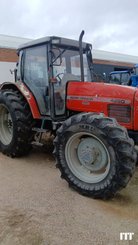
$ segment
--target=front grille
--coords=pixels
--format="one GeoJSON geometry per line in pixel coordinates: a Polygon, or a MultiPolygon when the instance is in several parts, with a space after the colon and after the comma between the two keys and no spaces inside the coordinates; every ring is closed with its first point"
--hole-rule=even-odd
{"type": "Polygon", "coordinates": [[[108,105],[108,115],[109,117],[116,118],[117,121],[119,122],[126,123],[130,123],[131,119],[131,108],[130,106],[118,105],[108,105]]]}

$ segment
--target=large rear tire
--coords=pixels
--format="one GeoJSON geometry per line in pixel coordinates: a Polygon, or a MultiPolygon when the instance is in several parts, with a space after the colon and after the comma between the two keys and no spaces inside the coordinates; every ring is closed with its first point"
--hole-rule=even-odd
{"type": "Polygon", "coordinates": [[[54,141],[54,145],[55,147],[54,152],[57,162],[57,166],[61,172],[61,177],[65,179],[69,184],[69,186],[73,188],[83,195],[90,196],[94,198],[108,199],[114,196],[116,192],[125,187],[135,171],[136,155],[133,141],[129,137],[126,129],[120,126],[115,119],[110,118],[90,113],[83,113],[74,116],[65,121],[61,127],[57,131],[57,136],[54,141]]]}
{"type": "Polygon", "coordinates": [[[31,113],[31,112],[27,103],[23,96],[17,91],[11,90],[4,90],[0,92],[0,151],[5,154],[12,157],[21,156],[22,156],[28,153],[31,149],[31,142],[33,137],[32,128],[33,119],[31,113]]]}

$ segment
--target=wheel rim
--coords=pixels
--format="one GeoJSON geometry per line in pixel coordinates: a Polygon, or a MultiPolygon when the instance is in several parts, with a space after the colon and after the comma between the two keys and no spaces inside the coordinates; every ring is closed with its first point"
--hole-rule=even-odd
{"type": "Polygon", "coordinates": [[[0,107],[0,141],[5,145],[7,145],[11,143],[13,135],[13,122],[9,111],[7,107],[6,106],[1,104],[0,107]]]}
{"type": "Polygon", "coordinates": [[[105,179],[109,172],[110,166],[110,156],[106,146],[105,145],[99,138],[92,134],[88,133],[81,132],[75,134],[71,137],[69,139],[67,142],[65,149],[65,157],[69,168],[73,174],[74,175],[79,179],[87,183],[97,183],[105,179]]]}

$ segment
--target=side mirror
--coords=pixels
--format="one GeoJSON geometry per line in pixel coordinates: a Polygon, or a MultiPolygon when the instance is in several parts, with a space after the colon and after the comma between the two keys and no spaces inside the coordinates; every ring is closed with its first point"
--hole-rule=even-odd
{"type": "Polygon", "coordinates": [[[14,72],[15,71],[10,69],[11,76],[12,75],[13,75],[14,72]]]}

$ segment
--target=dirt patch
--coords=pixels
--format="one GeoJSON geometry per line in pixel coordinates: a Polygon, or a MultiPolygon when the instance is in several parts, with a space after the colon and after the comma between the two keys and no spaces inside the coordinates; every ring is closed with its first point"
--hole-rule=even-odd
{"type": "Polygon", "coordinates": [[[18,210],[12,210],[6,209],[8,210],[2,211],[0,217],[1,217],[0,226],[1,230],[0,235],[0,244],[3,245],[22,245],[20,244],[25,245],[41,245],[43,242],[43,237],[41,233],[41,231],[39,231],[39,227],[37,223],[32,222],[32,217],[25,212],[18,210]]]}
{"type": "Polygon", "coordinates": [[[125,240],[125,243],[119,239],[120,232],[135,232],[134,237],[130,244],[134,244],[136,245],[138,240],[138,194],[137,190],[138,178],[138,168],[135,175],[128,187],[120,192],[113,200],[107,201],[94,200],[80,195],[69,188],[66,182],[60,179],[60,173],[55,167],[55,162],[51,154],[45,153],[43,151],[35,149],[29,156],[18,159],[11,159],[1,154],[0,155],[0,245],[75,245],[82,245],[86,244],[107,245],[129,244],[125,240]]]}

